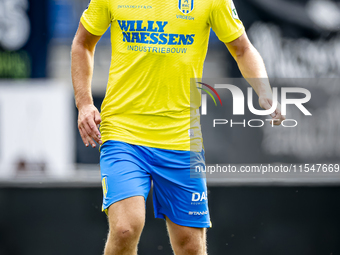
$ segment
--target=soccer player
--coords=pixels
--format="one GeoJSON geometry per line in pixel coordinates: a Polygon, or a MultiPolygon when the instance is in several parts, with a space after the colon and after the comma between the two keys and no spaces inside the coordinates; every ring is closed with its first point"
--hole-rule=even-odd
{"type": "MultiPolygon", "coordinates": [[[[250,79],[268,77],[261,57],[249,41],[242,23],[231,0],[145,0],[141,1],[105,0],[92,0],[82,16],[72,47],[72,77],[75,94],[76,105],[79,111],[78,124],[80,134],[85,145],[96,147],[95,141],[100,145],[100,162],[103,191],[103,210],[108,214],[109,232],[104,255],[137,254],[137,245],[144,225],[145,215],[145,201],[153,181],[153,198],[155,217],[165,219],[172,247],[176,255],[206,255],[205,229],[210,227],[206,182],[205,178],[190,178],[190,164],[204,165],[204,153],[199,118],[198,104],[190,105],[190,93],[200,93],[190,89],[190,78],[201,77],[207,49],[210,27],[214,30],[221,41],[225,43],[230,52],[237,62],[241,72],[258,94],[261,107],[270,110],[272,103],[272,94],[268,79],[250,79]],[[111,65],[105,98],[103,102],[100,114],[93,104],[91,90],[95,46],[110,25],[112,46],[111,65]]],[[[277,125],[284,119],[279,106],[271,116],[277,125]]]]}

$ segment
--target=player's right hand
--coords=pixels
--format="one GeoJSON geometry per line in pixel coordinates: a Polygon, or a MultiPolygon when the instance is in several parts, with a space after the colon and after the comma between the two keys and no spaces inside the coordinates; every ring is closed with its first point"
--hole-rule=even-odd
{"type": "Polygon", "coordinates": [[[93,148],[95,149],[96,145],[95,140],[98,144],[102,144],[101,135],[98,128],[99,128],[99,124],[101,123],[101,119],[100,114],[97,108],[92,104],[88,104],[78,108],[79,113],[78,118],[78,128],[82,139],[86,147],[88,147],[90,143],[93,148]]]}

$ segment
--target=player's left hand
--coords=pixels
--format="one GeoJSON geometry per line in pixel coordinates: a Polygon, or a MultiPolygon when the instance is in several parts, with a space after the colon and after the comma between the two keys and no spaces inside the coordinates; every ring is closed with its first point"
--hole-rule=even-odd
{"type": "MultiPolygon", "coordinates": [[[[281,106],[279,102],[278,101],[276,110],[271,114],[270,115],[272,118],[272,122],[271,120],[270,124],[278,125],[276,126],[281,125],[281,124],[283,120],[284,122],[285,118],[281,113],[281,106]]],[[[259,103],[262,108],[266,110],[270,109],[272,107],[272,103],[273,103],[271,98],[264,96],[260,96],[259,99],[259,103]]]]}

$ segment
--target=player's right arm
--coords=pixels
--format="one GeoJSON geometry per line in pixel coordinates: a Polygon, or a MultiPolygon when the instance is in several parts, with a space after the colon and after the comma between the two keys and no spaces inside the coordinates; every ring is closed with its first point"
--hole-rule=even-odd
{"type": "Polygon", "coordinates": [[[110,4],[109,0],[91,0],[89,6],[84,12],[72,45],[72,50],[71,55],[72,59],[71,64],[71,71],[76,103],[79,112],[78,119],[78,126],[80,134],[85,145],[88,146],[96,147],[95,141],[102,145],[101,136],[98,127],[101,121],[99,112],[94,105],[93,102],[91,90],[91,85],[93,70],[95,47],[100,38],[105,32],[111,23],[110,4]]]}
{"type": "Polygon", "coordinates": [[[102,143],[100,134],[98,127],[101,121],[100,115],[98,109],[94,106],[91,91],[91,84],[93,72],[93,68],[95,47],[100,38],[100,36],[93,35],[87,31],[81,23],[80,23],[72,45],[71,58],[71,72],[76,104],[79,112],[78,119],[78,128],[85,146],[89,146],[96,147],[95,141],[100,144],[102,143]]]}

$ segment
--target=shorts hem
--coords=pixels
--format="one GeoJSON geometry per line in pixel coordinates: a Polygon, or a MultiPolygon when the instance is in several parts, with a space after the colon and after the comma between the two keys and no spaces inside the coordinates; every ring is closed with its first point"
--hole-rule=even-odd
{"type": "Polygon", "coordinates": [[[191,221],[176,219],[173,217],[163,213],[157,213],[159,214],[155,215],[155,218],[164,219],[165,219],[165,215],[166,216],[174,223],[178,225],[189,227],[200,228],[211,228],[211,222],[199,222],[191,221]]]}
{"type": "Polygon", "coordinates": [[[104,202],[102,208],[102,212],[105,212],[107,215],[107,209],[113,204],[120,201],[131,197],[140,196],[144,197],[145,203],[147,199],[147,196],[149,195],[144,196],[146,195],[139,193],[126,193],[122,195],[119,195],[119,198],[115,198],[111,199],[108,203],[105,204],[108,204],[104,206],[104,202]]]}

